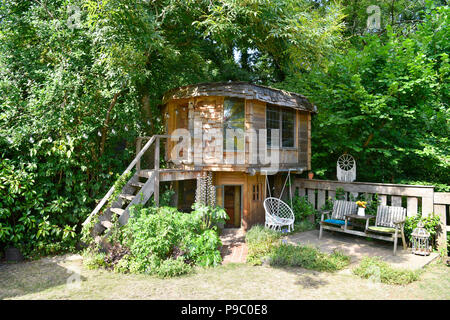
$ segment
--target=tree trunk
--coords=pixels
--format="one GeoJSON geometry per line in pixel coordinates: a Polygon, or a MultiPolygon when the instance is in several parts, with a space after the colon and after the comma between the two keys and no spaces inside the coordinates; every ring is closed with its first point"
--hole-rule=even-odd
{"type": "Polygon", "coordinates": [[[100,146],[100,157],[103,155],[104,151],[105,144],[108,131],[108,129],[111,113],[114,107],[117,102],[117,100],[120,95],[122,91],[115,93],[109,107],[107,111],[105,121],[103,126],[102,131],[100,146]]]}

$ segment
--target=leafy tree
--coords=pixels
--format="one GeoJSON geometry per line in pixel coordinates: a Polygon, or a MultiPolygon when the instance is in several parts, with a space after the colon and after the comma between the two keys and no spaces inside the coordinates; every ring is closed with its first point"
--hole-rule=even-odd
{"type": "Polygon", "coordinates": [[[381,37],[377,35],[366,35],[361,39],[367,44],[361,48],[351,48],[342,55],[337,55],[334,62],[326,72],[315,70],[309,73],[293,74],[284,83],[277,86],[306,94],[319,106],[319,113],[315,118],[313,124],[312,142],[313,168],[321,177],[335,178],[335,163],[329,159],[337,159],[340,154],[347,152],[355,156],[358,162],[358,180],[363,181],[392,182],[409,179],[448,183],[450,177],[449,146],[449,110],[448,106],[449,76],[448,7],[438,7],[425,13],[423,23],[418,26],[415,32],[407,35],[397,32],[388,26],[386,35],[381,37]]]}

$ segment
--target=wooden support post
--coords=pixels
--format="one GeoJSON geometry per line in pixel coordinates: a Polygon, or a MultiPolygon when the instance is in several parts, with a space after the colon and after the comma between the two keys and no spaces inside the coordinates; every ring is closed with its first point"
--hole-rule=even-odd
{"type": "Polygon", "coordinates": [[[408,197],[407,200],[407,213],[408,217],[414,216],[417,214],[418,202],[416,197],[408,197]]]}
{"type": "Polygon", "coordinates": [[[160,153],[160,139],[157,135],[155,143],[155,174],[154,193],[154,197],[155,205],[159,207],[159,173],[160,153]]]}
{"type": "MultiPolygon", "coordinates": [[[[136,143],[136,156],[141,151],[142,143],[142,137],[138,137],[136,143]]],[[[141,159],[139,158],[136,163],[136,173],[140,173],[139,172],[141,168],[141,159]]]]}
{"type": "Polygon", "coordinates": [[[328,199],[334,202],[336,194],[335,190],[329,190],[328,193],[328,199]]]}
{"type": "Polygon", "coordinates": [[[308,189],[307,192],[308,200],[312,205],[316,210],[315,201],[315,190],[312,189],[308,189]]]}
{"type": "Polygon", "coordinates": [[[422,197],[422,216],[425,217],[426,217],[433,212],[434,209],[433,204],[433,196],[429,197],[422,197]]]}
{"type": "Polygon", "coordinates": [[[398,196],[392,196],[391,200],[391,204],[392,206],[396,206],[400,207],[402,204],[402,198],[398,196]]]}
{"type": "Polygon", "coordinates": [[[447,243],[446,228],[447,230],[446,221],[446,206],[444,205],[434,205],[434,213],[440,217],[440,226],[436,235],[436,237],[437,247],[444,250],[447,248],[447,243]]]}
{"type": "Polygon", "coordinates": [[[317,208],[318,210],[322,208],[325,204],[325,190],[318,190],[317,208]]]}

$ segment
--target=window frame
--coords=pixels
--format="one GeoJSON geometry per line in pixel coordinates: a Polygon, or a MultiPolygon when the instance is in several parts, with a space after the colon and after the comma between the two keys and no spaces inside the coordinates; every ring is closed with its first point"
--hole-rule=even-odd
{"type": "Polygon", "coordinates": [[[269,108],[273,109],[277,109],[279,116],[278,115],[279,129],[278,127],[279,133],[279,147],[280,149],[291,150],[296,150],[297,148],[297,139],[296,135],[297,127],[296,128],[297,120],[297,110],[291,108],[283,107],[271,104],[266,104],[266,122],[267,138],[266,145],[268,149],[272,149],[272,146],[268,144],[269,140],[269,128],[267,128],[267,116],[268,110],[269,108]],[[293,146],[283,146],[283,125],[282,116],[283,112],[281,111],[288,111],[293,112],[294,116],[293,127],[293,146]]]}
{"type": "MultiPolygon", "coordinates": [[[[242,152],[240,153],[245,152],[245,136],[246,106],[246,99],[242,98],[229,97],[225,97],[223,101],[222,118],[222,123],[223,145],[223,151],[226,152],[235,152],[237,153],[242,152]],[[226,100],[229,100],[234,101],[232,100],[238,101],[242,100],[243,104],[243,118],[242,128],[233,128],[234,130],[238,129],[242,129],[243,133],[243,150],[239,149],[239,141],[235,141],[232,149],[227,147],[226,141],[225,120],[225,114],[226,100]]],[[[236,140],[239,137],[235,137],[236,140]]]]}

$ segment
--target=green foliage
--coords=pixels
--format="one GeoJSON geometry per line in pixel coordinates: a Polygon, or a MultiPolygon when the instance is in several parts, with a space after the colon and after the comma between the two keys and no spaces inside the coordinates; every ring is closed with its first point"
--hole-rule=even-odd
{"type": "Polygon", "coordinates": [[[214,207],[206,205],[199,203],[194,203],[192,207],[193,211],[190,213],[200,219],[203,223],[202,228],[204,229],[208,229],[214,226],[223,225],[229,218],[224,209],[220,207],[214,207]]]}
{"type": "Polygon", "coordinates": [[[246,243],[248,247],[248,252],[246,260],[249,263],[253,265],[258,265],[262,264],[262,260],[268,256],[273,248],[279,243],[281,236],[279,232],[266,228],[261,225],[255,225],[247,231],[245,239],[246,243]]]}
{"type": "Polygon", "coordinates": [[[68,1],[27,1],[9,0],[0,5],[0,159],[0,248],[10,245],[19,246],[27,256],[35,251],[45,254],[72,249],[82,223],[134,156],[135,137],[152,135],[164,131],[159,105],[163,93],[176,86],[212,81],[247,80],[301,93],[311,99],[320,109],[312,124],[312,166],[319,177],[335,179],[335,159],[344,152],[352,153],[358,162],[358,180],[395,182],[401,179],[432,182],[445,191],[450,180],[448,155],[449,48],[448,6],[438,6],[444,1],[431,1],[424,5],[405,0],[379,2],[383,18],[382,34],[363,34],[369,1],[336,3],[332,1],[252,0],[197,1],[71,0],[70,5],[80,9],[79,19],[68,7],[68,1]]]}
{"type": "Polygon", "coordinates": [[[176,208],[166,207],[159,208],[145,208],[131,210],[131,217],[127,225],[121,228],[122,237],[115,239],[121,241],[123,246],[129,249],[129,254],[124,255],[114,266],[114,270],[120,272],[126,272],[154,274],[161,277],[168,277],[188,273],[194,265],[206,267],[215,266],[221,263],[221,257],[218,249],[221,245],[220,239],[215,229],[206,229],[201,214],[189,214],[178,212],[176,208]]]}
{"type": "Polygon", "coordinates": [[[302,232],[316,229],[316,223],[309,220],[302,220],[300,221],[295,221],[294,226],[294,231],[292,232],[302,232]]]}
{"type": "Polygon", "coordinates": [[[168,190],[164,190],[160,195],[159,204],[164,207],[165,206],[170,206],[172,197],[175,193],[176,192],[172,189],[166,189],[168,190]]]}
{"type": "Polygon", "coordinates": [[[419,222],[423,223],[424,227],[430,234],[430,243],[435,249],[437,244],[436,241],[436,233],[438,232],[440,224],[440,217],[433,213],[426,217],[422,217],[420,213],[410,217],[406,217],[406,219],[404,227],[404,231],[406,239],[410,242],[413,240],[411,235],[413,231],[417,226],[419,222]]]}
{"type": "Polygon", "coordinates": [[[396,28],[386,27],[386,32],[378,35],[367,34],[359,37],[358,43],[348,48],[345,53],[336,55],[334,62],[325,71],[317,69],[310,72],[289,75],[283,83],[275,84],[277,87],[305,94],[319,107],[319,113],[313,118],[312,131],[312,166],[316,172],[321,172],[320,178],[335,179],[336,173],[335,164],[338,157],[345,152],[352,154],[357,160],[359,181],[394,182],[403,179],[425,181],[447,185],[450,180],[449,141],[449,74],[450,70],[448,53],[450,49],[448,17],[450,9],[447,5],[429,9],[422,14],[422,22],[418,23],[415,31],[405,34],[396,28]]]}
{"type": "Polygon", "coordinates": [[[83,253],[83,265],[88,269],[94,269],[103,268],[107,266],[105,259],[106,256],[105,253],[97,252],[93,250],[89,249],[86,249],[83,253]]]}
{"type": "Polygon", "coordinates": [[[353,273],[365,279],[371,279],[374,281],[378,281],[382,283],[396,285],[405,285],[415,281],[419,280],[420,276],[420,271],[416,270],[398,269],[393,268],[386,262],[382,261],[380,257],[365,257],[359,264],[356,268],[353,269],[353,273]]]}
{"type": "Polygon", "coordinates": [[[313,206],[307,199],[306,197],[302,196],[302,197],[298,195],[298,192],[296,192],[292,200],[292,209],[294,213],[296,223],[298,221],[302,221],[309,218],[310,216],[314,216],[316,213],[316,211],[313,206]]]}
{"type": "Polygon", "coordinates": [[[334,272],[342,269],[349,265],[351,258],[338,251],[335,251],[330,254],[324,253],[313,247],[288,244],[281,244],[273,249],[270,256],[270,264],[274,266],[281,266],[300,267],[320,271],[334,272]]]}
{"type": "Polygon", "coordinates": [[[346,200],[346,193],[344,189],[339,187],[337,188],[336,189],[335,199],[337,200],[346,200]]]}
{"type": "Polygon", "coordinates": [[[220,251],[216,250],[221,246],[221,242],[215,230],[208,229],[208,230],[203,231],[200,235],[196,235],[186,241],[186,246],[187,252],[186,256],[188,260],[195,261],[195,264],[206,267],[209,266],[215,266],[221,263],[222,259],[221,258],[220,251]]]}
{"type": "Polygon", "coordinates": [[[31,254],[33,249],[44,255],[73,250],[76,240],[75,227],[69,224],[68,222],[58,218],[58,213],[60,213],[67,204],[63,199],[53,202],[47,207],[45,198],[46,192],[36,187],[36,177],[35,170],[31,167],[5,158],[0,161],[0,248],[7,245],[15,246],[22,250],[23,254],[27,256],[31,254]]]}
{"type": "Polygon", "coordinates": [[[183,258],[181,257],[177,257],[176,259],[170,258],[162,261],[160,265],[158,267],[156,273],[156,275],[162,278],[165,278],[179,276],[191,272],[191,267],[187,264],[185,262],[183,258]]]}
{"type": "Polygon", "coordinates": [[[115,182],[114,185],[114,191],[109,198],[107,203],[105,204],[104,208],[108,208],[112,206],[113,202],[116,201],[116,200],[122,191],[123,188],[126,184],[133,174],[131,171],[127,173],[119,176],[115,182]]]}

